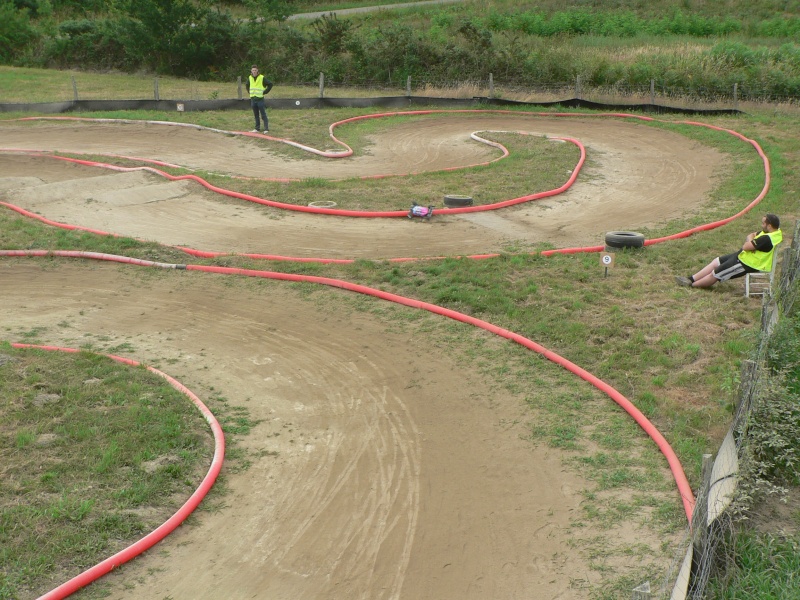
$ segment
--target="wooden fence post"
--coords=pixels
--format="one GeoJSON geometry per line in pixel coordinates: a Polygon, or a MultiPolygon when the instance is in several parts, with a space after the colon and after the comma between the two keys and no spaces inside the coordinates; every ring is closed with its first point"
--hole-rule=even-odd
{"type": "Polygon", "coordinates": [[[410,74],[407,78],[406,87],[406,96],[409,97],[411,96],[411,77],[410,74]]]}
{"type": "Polygon", "coordinates": [[[746,359],[742,361],[740,369],[740,387],[734,419],[732,426],[734,429],[738,428],[741,419],[745,418],[749,412],[752,402],[752,398],[756,385],[756,380],[758,373],[758,368],[756,362],[750,359],[746,359]]]}
{"type": "Polygon", "coordinates": [[[494,93],[493,74],[489,72],[489,97],[490,99],[494,97],[494,93]]]}
{"type": "Polygon", "coordinates": [[[242,80],[241,76],[238,76],[237,79],[238,99],[241,100],[243,99],[242,84],[242,80]]]}
{"type": "Polygon", "coordinates": [[[319,81],[319,98],[323,98],[324,96],[324,73],[320,72],[319,81]]]}
{"type": "Polygon", "coordinates": [[[159,87],[159,81],[157,76],[154,80],[154,98],[157,102],[158,101],[160,100],[159,87]]]}

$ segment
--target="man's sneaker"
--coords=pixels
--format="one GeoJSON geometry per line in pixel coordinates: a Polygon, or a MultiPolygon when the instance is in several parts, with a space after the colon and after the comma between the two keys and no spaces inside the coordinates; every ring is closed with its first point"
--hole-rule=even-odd
{"type": "Polygon", "coordinates": [[[263,132],[263,134],[265,134],[269,133],[269,130],[268,129],[264,129],[263,132]]]}
{"type": "Polygon", "coordinates": [[[675,279],[678,284],[682,286],[691,287],[693,283],[691,279],[687,277],[677,276],[675,279]]]}
{"type": "Polygon", "coordinates": [[[251,133],[259,133],[259,130],[258,129],[255,129],[251,130],[251,133]]]}

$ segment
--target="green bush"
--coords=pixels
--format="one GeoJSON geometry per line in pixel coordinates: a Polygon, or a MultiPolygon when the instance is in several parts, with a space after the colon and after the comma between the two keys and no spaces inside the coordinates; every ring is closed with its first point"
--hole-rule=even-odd
{"type": "Polygon", "coordinates": [[[746,512],[750,507],[769,494],[781,494],[787,486],[800,485],[800,318],[796,315],[785,315],[778,321],[768,342],[766,357],[766,375],[762,376],[759,386],[754,395],[751,413],[741,432],[741,461],[739,495],[736,508],[738,512],[746,512]]]}
{"type": "Polygon", "coordinates": [[[26,49],[38,36],[30,21],[27,10],[18,9],[11,0],[0,0],[0,62],[9,63],[15,55],[20,57],[26,49]]]}
{"type": "Polygon", "coordinates": [[[775,38],[792,38],[796,39],[800,38],[800,17],[787,17],[785,18],[773,18],[762,21],[748,28],[748,34],[754,37],[775,38]]]}
{"type": "Polygon", "coordinates": [[[774,372],[782,372],[786,374],[787,384],[791,392],[800,395],[800,322],[797,317],[793,318],[783,317],[776,326],[767,353],[767,366],[774,372]]]}
{"type": "Polygon", "coordinates": [[[50,38],[45,45],[44,56],[46,63],[60,67],[107,68],[119,68],[126,64],[126,53],[124,45],[118,39],[119,35],[115,27],[115,23],[107,20],[96,20],[82,19],[65,21],[58,25],[56,35],[50,38]]]}

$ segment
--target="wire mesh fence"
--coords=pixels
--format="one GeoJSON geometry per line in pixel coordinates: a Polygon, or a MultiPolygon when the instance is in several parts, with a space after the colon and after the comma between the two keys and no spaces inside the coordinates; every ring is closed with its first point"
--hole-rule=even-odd
{"type": "MultiPolygon", "coordinates": [[[[800,98],[788,95],[780,95],[734,84],[727,89],[684,85],[669,85],[654,79],[645,85],[616,84],[612,85],[598,85],[578,77],[571,81],[545,83],[529,80],[502,79],[491,74],[481,79],[445,80],[405,77],[386,80],[356,80],[332,77],[321,72],[315,81],[277,82],[269,98],[316,97],[338,98],[380,96],[408,96],[442,98],[488,98],[527,102],[553,102],[575,98],[605,104],[656,104],[687,108],[718,108],[735,109],[755,105],[776,105],[800,109],[800,98]]],[[[243,76],[234,81],[202,81],[142,75],[133,76],[117,74],[100,75],[75,72],[59,72],[53,74],[45,96],[39,100],[36,88],[29,90],[20,89],[6,90],[0,98],[0,103],[61,102],[83,100],[172,100],[179,101],[247,98],[243,76]]]]}

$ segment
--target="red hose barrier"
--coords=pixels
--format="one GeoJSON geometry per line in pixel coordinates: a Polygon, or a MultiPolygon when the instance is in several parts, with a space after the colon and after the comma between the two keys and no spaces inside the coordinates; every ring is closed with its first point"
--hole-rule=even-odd
{"type": "MultiPolygon", "coordinates": [[[[124,171],[141,169],[148,170],[172,180],[188,179],[196,181],[211,191],[248,201],[301,212],[360,217],[401,217],[407,215],[407,211],[345,211],[338,209],[300,206],[275,202],[218,188],[193,175],[173,176],[159,170],[146,167],[125,168],[92,161],[85,161],[47,154],[41,155],[82,164],[124,171]]],[[[517,116],[573,118],[577,117],[586,118],[608,117],[655,122],[673,123],[645,116],[622,113],[549,113],[545,112],[523,113],[516,111],[486,109],[482,110],[425,110],[370,114],[353,117],[336,122],[329,126],[330,135],[338,144],[343,144],[333,133],[338,126],[357,121],[391,116],[422,115],[455,113],[482,114],[507,114],[517,116]]],[[[664,237],[645,241],[645,246],[685,237],[698,232],[717,228],[746,213],[762,200],[769,188],[770,180],[769,161],[758,143],[732,130],[693,121],[676,121],[675,123],[703,127],[731,134],[752,145],[761,157],[765,168],[765,182],[761,193],[743,210],[728,218],[664,237]]],[[[161,121],[141,121],[133,120],[55,116],[51,117],[26,117],[12,120],[61,120],[157,124],[188,127],[230,134],[250,135],[256,137],[270,137],[246,132],[232,132],[190,124],[161,121]]],[[[485,206],[438,209],[437,213],[452,214],[490,210],[558,194],[557,190],[539,193],[485,206]]],[[[569,138],[556,138],[575,143],[581,150],[581,158],[569,181],[558,190],[564,191],[572,185],[585,159],[585,148],[576,140],[569,138]]],[[[542,252],[547,256],[557,253],[602,252],[603,246],[582,248],[569,248],[542,252]]],[[[325,154],[312,148],[291,142],[295,146],[320,154],[325,154]]]]}
{"type": "Polygon", "coordinates": [[[687,518],[690,522],[695,502],[693,493],[678,458],[667,441],[654,425],[623,395],[614,388],[570,361],[525,337],[477,318],[440,306],[341,280],[317,276],[302,275],[224,267],[218,267],[188,264],[186,270],[264,278],[297,282],[308,282],[335,287],[371,296],[406,306],[424,310],[481,328],[494,334],[513,341],[541,355],[583,379],[607,395],[629,414],[654,441],[667,460],[680,494],[687,518]]]}
{"type": "MultiPolygon", "coordinates": [[[[177,528],[197,507],[213,486],[221,469],[224,457],[225,445],[224,434],[221,427],[213,414],[194,393],[170,376],[153,367],[145,366],[147,370],[163,378],[175,389],[189,397],[207,421],[213,433],[215,445],[214,455],[208,471],[200,485],[190,497],[170,519],[138,541],[43,595],[38,600],[61,600],[96,580],[121,565],[149,549],[177,528]]],[[[45,346],[16,343],[11,343],[14,348],[28,348],[71,353],[77,353],[81,350],[52,346],[45,346]]],[[[141,366],[139,362],[119,356],[105,355],[115,361],[132,366],[141,366]]],[[[107,260],[109,255],[105,255],[102,259],[107,260]]],[[[130,264],[142,264],[137,261],[130,264]]],[[[115,257],[121,260],[126,257],[115,257]]],[[[123,260],[117,262],[131,262],[123,260]]]]}
{"type": "MultiPolygon", "coordinates": [[[[161,176],[171,181],[191,180],[218,194],[281,209],[307,213],[366,218],[394,218],[407,216],[408,210],[388,211],[363,211],[307,206],[284,203],[237,192],[216,186],[196,175],[173,175],[152,167],[124,167],[105,163],[50,154],[43,151],[24,151],[39,156],[82,165],[107,169],[122,172],[147,171],[161,176]]],[[[586,159],[586,149],[580,142],[572,138],[552,138],[576,144],[580,151],[580,158],[566,183],[557,188],[495,203],[470,207],[448,208],[437,208],[437,214],[455,214],[488,211],[557,195],[569,189],[575,181],[586,159]]],[[[499,160],[509,155],[508,150],[500,144],[483,139],[473,134],[474,139],[501,149],[503,156],[494,160],[499,160]]],[[[440,171],[449,171],[487,165],[494,161],[472,165],[448,168],[440,171]]],[[[365,176],[361,179],[390,177],[388,175],[365,176]]],[[[152,163],[183,168],[176,165],[152,161],[152,163]]],[[[288,179],[265,179],[269,181],[293,181],[288,179]]],[[[122,158],[139,159],[115,155],[107,155],[122,158]]],[[[9,151],[9,149],[0,149],[0,151],[9,151]]]]}
{"type": "Polygon", "coordinates": [[[771,180],[771,169],[768,157],[758,143],[754,140],[747,138],[743,135],[735,131],[697,122],[684,122],[687,124],[711,129],[728,133],[737,137],[753,146],[760,157],[761,157],[765,172],[765,181],[761,191],[754,200],[750,202],[747,206],[737,213],[731,216],[721,220],[700,226],[672,235],[645,241],[644,245],[650,245],[676,239],[684,238],[699,232],[711,230],[724,225],[745,214],[754,208],[766,195],[769,189],[771,180]]]}
{"type": "MultiPolygon", "coordinates": [[[[190,264],[171,267],[201,272],[262,278],[286,281],[314,283],[343,289],[427,311],[475,326],[515,342],[538,353],[583,379],[607,395],[626,411],[655,442],[667,460],[680,494],[688,520],[690,521],[695,501],[692,491],[679,460],[666,440],[653,424],[622,394],[609,385],[568,360],[525,337],[482,320],[447,308],[383,291],[366,286],[332,278],[227,267],[220,267],[190,264]]],[[[94,253],[86,253],[81,257],[102,260],[109,260],[116,258],[118,262],[127,262],[124,257],[94,253]]],[[[46,255],[72,257],[72,253],[53,251],[46,255]]],[[[42,256],[34,251],[13,251],[22,253],[31,252],[30,256],[42,256]]],[[[150,264],[141,266],[161,266],[171,268],[167,265],[150,264]]],[[[130,264],[142,264],[137,261],[130,264]]]]}
{"type": "MultiPolygon", "coordinates": [[[[690,486],[677,457],[667,441],[650,421],[623,395],[611,386],[570,361],[525,337],[482,320],[439,306],[341,280],[323,277],[224,267],[162,263],[94,252],[30,250],[1,250],[0,256],[17,257],[62,257],[112,261],[139,266],[173,269],[311,283],[339,288],[423,310],[478,327],[524,346],[583,379],[604,393],[628,413],[651,438],[666,458],[679,492],[687,519],[691,521],[695,500],[690,486]]],[[[199,503],[213,483],[219,471],[224,453],[224,440],[221,429],[213,416],[192,393],[170,377],[152,368],[146,367],[164,378],[194,401],[211,425],[215,438],[215,456],[209,473],[201,486],[172,518],[140,541],[45,595],[42,599],[50,600],[63,598],[154,545],[180,524],[199,503]]],[[[61,160],[124,171],[145,169],[173,180],[192,180],[215,192],[241,199],[302,212],[363,217],[392,217],[407,216],[407,211],[349,211],[282,204],[218,188],[193,175],[174,176],[150,167],[128,168],[45,154],[41,155],[61,160]]],[[[734,131],[700,123],[685,121],[680,123],[713,129],[731,134],[752,145],[762,159],[765,171],[765,182],[759,195],[743,209],[730,217],[671,235],[644,241],[647,246],[685,237],[722,226],[749,211],[765,197],[770,187],[770,162],[758,143],[734,131]]],[[[569,180],[559,188],[486,206],[440,209],[438,213],[454,214],[499,208],[561,193],[573,184],[585,160],[586,150],[579,141],[569,138],[559,138],[575,144],[581,149],[581,157],[569,180]]],[[[435,111],[430,110],[366,115],[343,120],[332,124],[329,129],[332,139],[350,149],[334,136],[335,128],[348,122],[394,115],[420,115],[444,112],[469,113],[506,113],[521,116],[520,112],[488,110],[435,111]]],[[[119,237],[102,231],[54,222],[8,203],[0,202],[4,206],[23,215],[57,227],[119,237]]],[[[592,114],[558,113],[525,113],[534,116],[561,117],[609,117],[657,121],[650,117],[618,113],[592,114]]],[[[297,258],[259,254],[243,254],[247,257],[301,262],[352,263],[351,259],[297,258]]],[[[555,249],[541,252],[543,256],[603,251],[603,246],[555,249]]],[[[179,247],[183,252],[199,257],[214,257],[228,255],[179,247]]],[[[22,120],[43,118],[71,120],[121,121],[114,119],[83,119],[72,117],[30,117],[22,120]]],[[[471,256],[467,258],[486,258],[500,256],[496,253],[471,256]]],[[[110,356],[115,360],[134,365],[138,363],[120,357],[110,356]]],[[[423,260],[418,258],[393,258],[394,262],[423,260]]],[[[39,347],[74,352],[78,350],[49,347],[39,347]]],[[[320,152],[295,143],[291,144],[311,151],[320,152]]],[[[11,344],[15,347],[36,347],[22,344],[11,344]]],[[[199,126],[164,122],[169,125],[199,126]]],[[[338,158],[346,153],[330,153],[338,158]]],[[[508,150],[497,144],[503,153],[508,150]]]]}

